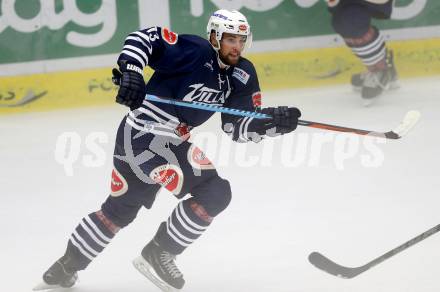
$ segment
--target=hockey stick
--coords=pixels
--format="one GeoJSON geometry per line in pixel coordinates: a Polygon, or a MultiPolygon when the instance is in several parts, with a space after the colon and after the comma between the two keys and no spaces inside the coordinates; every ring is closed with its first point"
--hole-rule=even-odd
{"type": "MultiPolygon", "coordinates": [[[[354,133],[360,135],[366,135],[379,137],[383,137],[389,139],[398,139],[405,135],[418,121],[420,117],[420,112],[412,110],[414,111],[408,111],[400,125],[391,131],[385,132],[381,132],[358,129],[339,126],[303,120],[299,120],[298,125],[315,128],[340,132],[354,133]]],[[[145,98],[146,100],[156,102],[191,108],[224,113],[239,116],[250,117],[260,119],[264,119],[271,118],[271,116],[261,113],[228,108],[215,105],[211,105],[199,102],[191,102],[159,97],[153,95],[147,94],[145,98]]]]}
{"type": "Polygon", "coordinates": [[[423,240],[440,231],[440,224],[439,224],[408,241],[373,260],[362,266],[356,267],[348,267],[342,266],[334,262],[318,252],[312,252],[308,258],[310,263],[319,269],[324,271],[330,274],[346,279],[350,279],[355,277],[380,263],[386,260],[399,253],[423,240]]]}
{"type": "Polygon", "coordinates": [[[178,106],[197,109],[215,112],[225,113],[238,116],[249,117],[260,119],[267,119],[272,117],[262,113],[246,111],[237,109],[222,107],[220,106],[207,104],[199,102],[193,102],[178,100],[173,99],[169,98],[158,97],[153,95],[147,94],[145,98],[146,100],[151,101],[178,106]]]}
{"type": "Polygon", "coordinates": [[[328,124],[307,121],[303,120],[299,120],[298,123],[300,125],[315,128],[336,131],[341,132],[352,133],[360,135],[365,135],[390,139],[399,139],[408,133],[415,125],[418,121],[420,117],[420,112],[413,110],[407,112],[405,116],[399,125],[394,129],[390,131],[386,132],[382,132],[365,130],[352,128],[344,127],[328,124]]]}

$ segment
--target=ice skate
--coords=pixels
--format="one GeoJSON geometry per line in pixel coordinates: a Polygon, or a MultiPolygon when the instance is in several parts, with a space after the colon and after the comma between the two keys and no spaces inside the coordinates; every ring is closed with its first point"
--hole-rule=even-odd
{"type": "Polygon", "coordinates": [[[384,90],[394,89],[399,87],[398,82],[398,76],[394,65],[393,52],[389,51],[387,54],[386,61],[387,66],[384,70],[374,71],[369,71],[352,75],[351,82],[353,88],[357,91],[361,91],[361,95],[363,99],[365,105],[371,104],[373,98],[378,97],[384,90]]]}
{"type": "Polygon", "coordinates": [[[78,277],[76,271],[69,271],[67,264],[69,260],[67,257],[63,256],[52,265],[43,275],[43,281],[39,284],[33,288],[33,291],[46,290],[50,289],[63,288],[69,288],[73,286],[77,280],[78,277]]]}
{"type": "Polygon", "coordinates": [[[175,256],[165,251],[153,240],[149,243],[148,243],[142,251],[142,255],[133,260],[133,264],[138,271],[140,272],[160,289],[165,292],[177,291],[182,288],[185,282],[181,273],[175,264],[175,256]]]}

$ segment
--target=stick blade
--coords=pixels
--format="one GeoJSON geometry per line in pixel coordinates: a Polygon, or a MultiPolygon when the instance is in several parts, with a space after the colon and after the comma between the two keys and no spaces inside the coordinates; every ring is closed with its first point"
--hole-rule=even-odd
{"type": "Polygon", "coordinates": [[[418,122],[421,116],[420,112],[416,110],[412,110],[407,112],[404,118],[400,124],[393,130],[384,134],[386,137],[392,139],[399,139],[408,133],[418,122]]]}
{"type": "Polygon", "coordinates": [[[62,289],[61,286],[57,285],[49,285],[43,281],[37,284],[37,285],[33,287],[32,291],[52,290],[55,289],[62,289]]]}
{"type": "Polygon", "coordinates": [[[369,268],[363,267],[351,268],[342,266],[332,261],[320,253],[318,252],[312,252],[308,258],[309,262],[317,268],[330,274],[344,279],[350,279],[358,275],[369,268]]]}

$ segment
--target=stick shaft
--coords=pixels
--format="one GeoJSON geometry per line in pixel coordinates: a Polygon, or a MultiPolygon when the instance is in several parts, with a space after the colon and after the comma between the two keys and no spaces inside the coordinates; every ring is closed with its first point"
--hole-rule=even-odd
{"type": "MultiPolygon", "coordinates": [[[[215,112],[219,112],[233,115],[246,117],[250,117],[258,119],[268,119],[272,117],[266,114],[230,108],[220,106],[216,105],[211,105],[198,102],[191,102],[166,98],[158,97],[153,95],[147,94],[145,98],[146,100],[156,102],[178,106],[215,112]]],[[[352,128],[316,122],[303,120],[298,120],[298,125],[320,129],[340,132],[351,133],[359,135],[367,135],[387,138],[390,139],[396,139],[401,138],[391,131],[384,133],[366,130],[352,128]]]]}
{"type": "Polygon", "coordinates": [[[146,96],[146,100],[156,102],[174,105],[184,107],[203,110],[207,111],[218,112],[239,116],[247,117],[251,117],[259,119],[266,119],[271,118],[271,116],[264,114],[256,112],[247,111],[229,108],[219,106],[215,105],[211,105],[198,102],[191,102],[185,101],[159,97],[147,94],[146,96]]]}
{"type": "Polygon", "coordinates": [[[391,250],[367,263],[361,266],[355,267],[351,267],[343,266],[331,260],[322,254],[318,252],[314,252],[309,255],[309,261],[316,267],[332,275],[341,277],[347,279],[351,279],[392,257],[414,245],[418,243],[440,231],[440,224],[422,233],[397,247],[391,250]]]}
{"type": "Polygon", "coordinates": [[[438,224],[438,225],[424,232],[408,241],[397,247],[377,258],[366,264],[370,267],[372,267],[380,263],[401,252],[414,245],[431,236],[439,231],[440,231],[440,224],[438,224]]]}

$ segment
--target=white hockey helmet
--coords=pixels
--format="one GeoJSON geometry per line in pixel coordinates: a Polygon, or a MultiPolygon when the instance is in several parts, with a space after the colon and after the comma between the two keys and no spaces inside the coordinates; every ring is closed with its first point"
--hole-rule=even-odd
{"type": "MultiPolygon", "coordinates": [[[[252,41],[252,36],[249,23],[244,15],[238,11],[234,10],[230,11],[225,9],[221,9],[214,12],[209,19],[206,31],[208,40],[210,39],[211,32],[215,32],[215,37],[219,44],[221,39],[222,39],[223,33],[227,33],[241,35],[246,36],[245,49],[250,48],[252,41]]],[[[214,47],[217,51],[219,48],[214,47]]]]}

